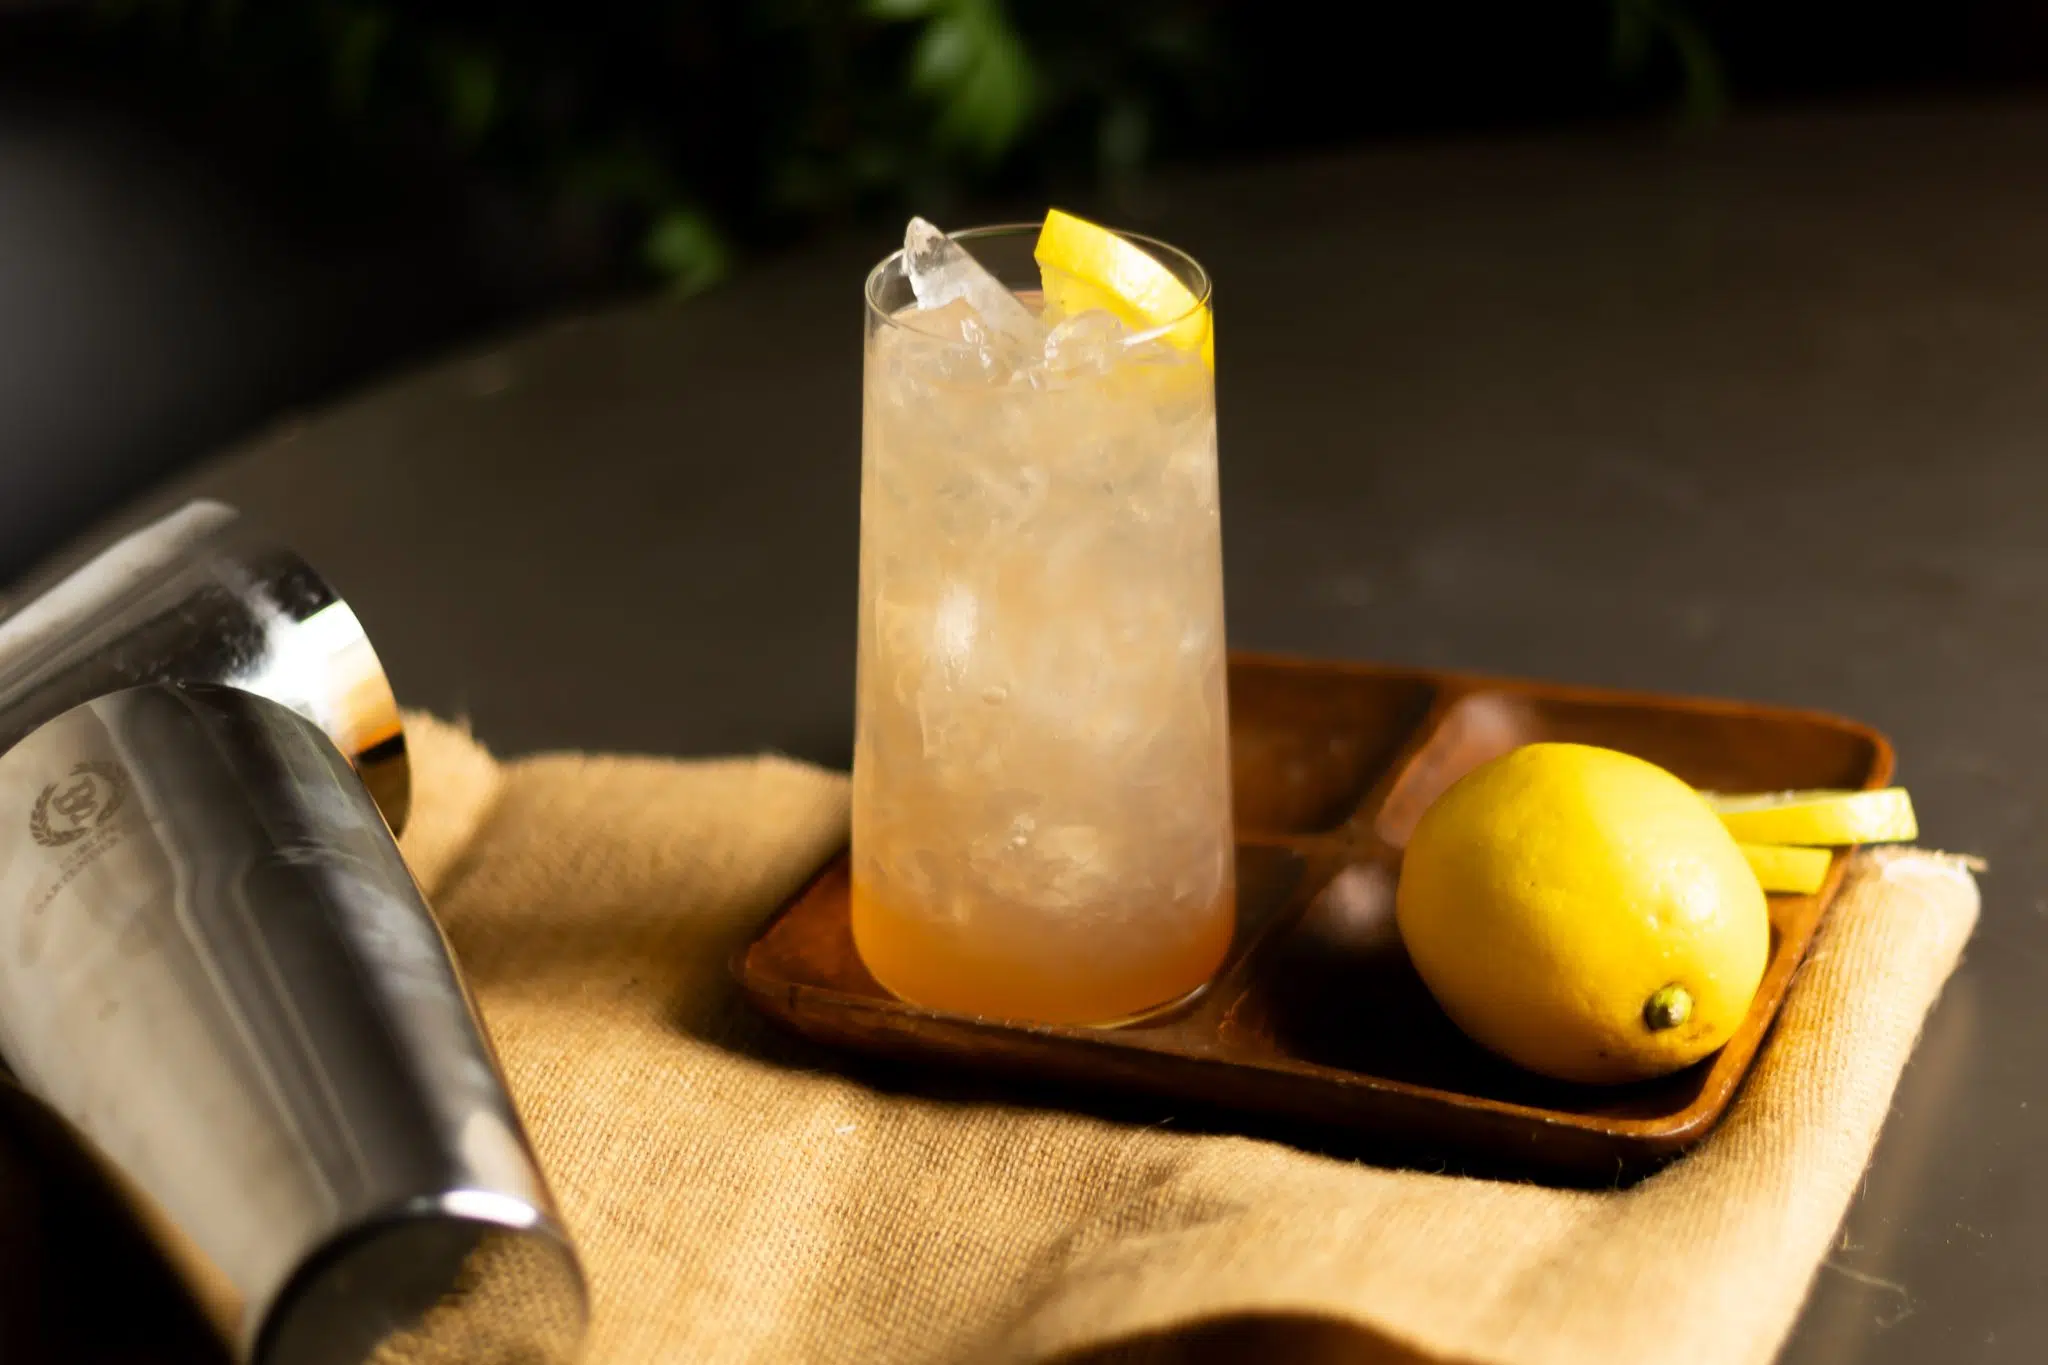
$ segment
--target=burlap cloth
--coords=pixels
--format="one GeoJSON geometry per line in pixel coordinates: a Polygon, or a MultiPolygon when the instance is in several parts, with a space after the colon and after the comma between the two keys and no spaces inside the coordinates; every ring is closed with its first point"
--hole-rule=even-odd
{"type": "MultiPolygon", "coordinates": [[[[1962,867],[1930,855],[1864,856],[1829,917],[1751,1081],[1721,1129],[1692,1156],[1626,1191],[1577,1191],[1376,1168],[1246,1137],[1195,1134],[992,1102],[950,1102],[867,1087],[750,1014],[725,975],[728,955],[843,840],[848,800],[844,778],[777,758],[693,763],[617,757],[545,756],[499,765],[454,727],[414,719],[416,810],[404,847],[448,926],[590,1275],[596,1312],[586,1359],[598,1365],[686,1362],[991,1362],[1081,1355],[1091,1359],[1397,1360],[1730,1365],[1769,1360],[1788,1331],[1867,1161],[1902,1066],[1978,915],[1977,890],[1962,867]]],[[[45,1303],[63,1303],[80,1273],[77,1253],[52,1252],[51,1187],[0,1142],[0,1279],[44,1273],[45,1303]]],[[[94,1305],[133,1291],[159,1307],[106,1346],[103,1313],[49,1310],[40,1340],[49,1361],[172,1359],[174,1324],[146,1327],[166,1297],[102,1256],[91,1263],[94,1305]]]]}

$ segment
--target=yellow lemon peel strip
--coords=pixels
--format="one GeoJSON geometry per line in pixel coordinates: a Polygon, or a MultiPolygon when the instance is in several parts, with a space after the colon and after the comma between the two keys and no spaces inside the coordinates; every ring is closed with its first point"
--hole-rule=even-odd
{"type": "Polygon", "coordinates": [[[1747,795],[1701,794],[1729,831],[1739,842],[1823,847],[1909,841],[1917,837],[1917,822],[1907,790],[1895,787],[1871,791],[1816,790],[1747,795]]]}
{"type": "Polygon", "coordinates": [[[1763,889],[1769,893],[1810,894],[1819,890],[1825,881],[1833,856],[1830,849],[1740,842],[1739,847],[1763,889]]]}

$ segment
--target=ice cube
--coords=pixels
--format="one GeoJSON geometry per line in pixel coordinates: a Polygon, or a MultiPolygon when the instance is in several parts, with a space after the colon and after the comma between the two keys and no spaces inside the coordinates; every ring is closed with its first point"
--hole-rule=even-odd
{"type": "Polygon", "coordinates": [[[1080,908],[1110,900],[1116,880],[1115,861],[1099,827],[1067,823],[1042,830],[1032,844],[1038,858],[1037,874],[1042,880],[1038,899],[1041,903],[1062,908],[1080,908]]]}
{"type": "Polygon", "coordinates": [[[979,608],[978,600],[972,589],[956,582],[946,588],[932,615],[931,654],[951,680],[957,682],[966,673],[976,642],[979,608]]]}
{"type": "Polygon", "coordinates": [[[994,335],[972,304],[962,297],[933,308],[913,306],[896,313],[896,320],[919,337],[952,344],[942,347],[925,347],[915,364],[957,382],[1006,383],[1020,362],[1031,358],[1007,338],[994,335]]]}
{"type": "Polygon", "coordinates": [[[990,331],[1031,356],[1041,352],[1045,332],[1036,315],[967,251],[926,220],[913,218],[905,231],[904,270],[922,310],[936,310],[961,299],[968,303],[990,331]]]}
{"type": "Polygon", "coordinates": [[[963,298],[957,298],[937,307],[906,308],[896,315],[898,321],[913,331],[949,342],[979,342],[986,334],[975,308],[963,298]]]}
{"type": "Polygon", "coordinates": [[[1043,351],[1047,369],[1056,374],[1104,374],[1115,362],[1131,333],[1114,314],[1104,310],[1087,310],[1061,321],[1046,334],[1043,351]]]}

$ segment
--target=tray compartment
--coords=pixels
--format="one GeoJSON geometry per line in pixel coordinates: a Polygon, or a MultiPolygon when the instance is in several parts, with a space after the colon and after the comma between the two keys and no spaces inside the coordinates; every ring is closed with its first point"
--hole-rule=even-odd
{"type": "Polygon", "coordinates": [[[1651,1082],[1619,1087],[1578,1086],[1533,1075],[1496,1057],[1467,1038],[1439,1007],[1409,960],[1394,919],[1399,860],[1387,853],[1340,867],[1285,932],[1270,945],[1222,1024],[1234,1046],[1316,1072],[1371,1076],[1459,1098],[1454,1103],[1484,1100],[1581,1116],[1676,1121],[1700,1098],[1711,1061],[1651,1082]]]}
{"type": "Polygon", "coordinates": [[[1876,766],[1881,742],[1874,734],[1828,717],[1710,702],[1605,697],[1572,691],[1487,689],[1471,692],[1446,708],[1429,737],[1400,774],[1372,823],[1379,837],[1394,848],[1404,847],[1422,813],[1451,785],[1477,767],[1522,745],[1540,742],[1572,742],[1618,749],[1662,766],[1697,788],[1730,792],[1863,787],[1876,766]]]}
{"type": "Polygon", "coordinates": [[[1344,826],[1372,790],[1390,776],[1390,770],[1417,733],[1437,697],[1438,687],[1425,675],[1393,671],[1355,671],[1280,660],[1234,658],[1229,678],[1235,815],[1240,833],[1247,837],[1327,834],[1344,826]]]}

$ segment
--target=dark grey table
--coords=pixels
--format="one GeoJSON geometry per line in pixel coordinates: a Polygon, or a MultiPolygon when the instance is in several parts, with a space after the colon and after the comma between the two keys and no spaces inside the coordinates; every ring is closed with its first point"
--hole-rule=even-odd
{"type": "MultiPolygon", "coordinates": [[[[1086,206],[1158,231],[1202,256],[1217,276],[1230,623],[1236,643],[1835,708],[1894,734],[1931,843],[1988,855],[1987,916],[1906,1077],[1875,1164],[1788,1354],[1797,1363],[2048,1360],[2048,853],[2034,840],[2048,785],[2048,108],[1985,106],[1782,116],[1691,138],[1651,132],[1385,150],[1170,179],[1135,204],[1086,206]]],[[[206,491],[267,519],[338,579],[369,625],[407,701],[472,718],[501,749],[572,746],[688,753],[776,747],[833,764],[848,759],[854,613],[861,270],[889,245],[880,233],[762,268],[712,297],[562,324],[277,431],[152,501],[206,491]]]]}

